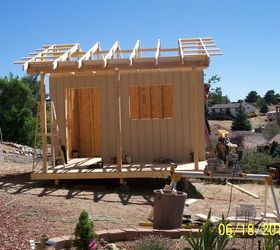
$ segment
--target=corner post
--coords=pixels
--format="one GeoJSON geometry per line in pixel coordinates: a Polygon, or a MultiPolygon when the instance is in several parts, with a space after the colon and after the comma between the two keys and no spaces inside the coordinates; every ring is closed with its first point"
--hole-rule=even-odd
{"type": "Polygon", "coordinates": [[[47,162],[47,133],[46,114],[46,102],[45,97],[46,99],[45,82],[45,76],[44,72],[40,72],[40,91],[40,109],[41,127],[41,132],[42,144],[43,162],[43,167],[44,173],[47,173],[47,167],[48,169],[47,162]]]}
{"type": "Polygon", "coordinates": [[[197,78],[196,73],[197,73],[195,68],[193,65],[191,73],[191,91],[192,89],[191,97],[192,95],[191,102],[191,118],[192,122],[191,125],[193,142],[194,158],[194,162],[195,170],[199,170],[199,157],[198,134],[198,116],[197,111],[198,113],[197,102],[197,90],[198,92],[197,83],[197,78]]]}
{"type": "Polygon", "coordinates": [[[116,111],[116,143],[117,163],[117,169],[120,173],[122,169],[122,135],[121,116],[121,88],[120,77],[120,73],[118,68],[115,68],[115,83],[116,99],[115,103],[116,111]]]}

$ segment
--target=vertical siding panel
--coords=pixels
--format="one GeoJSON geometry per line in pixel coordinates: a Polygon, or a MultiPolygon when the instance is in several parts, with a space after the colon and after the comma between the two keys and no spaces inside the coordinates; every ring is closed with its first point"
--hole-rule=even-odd
{"type": "MultiPolygon", "coordinates": [[[[169,153],[168,150],[168,122],[166,119],[162,119],[161,121],[160,119],[160,128],[161,146],[160,144],[161,152],[161,157],[168,158],[169,153]]],[[[166,84],[166,73],[161,73],[160,71],[159,76],[159,84],[166,84]]]]}
{"type": "Polygon", "coordinates": [[[114,76],[113,76],[109,75],[111,76],[105,77],[105,83],[107,87],[108,106],[107,111],[108,116],[107,114],[108,127],[109,147],[109,155],[112,156],[116,157],[116,136],[115,117],[115,81],[114,76]]]}
{"type": "Polygon", "coordinates": [[[180,80],[180,72],[174,72],[173,75],[173,80],[175,85],[174,94],[174,107],[175,105],[174,115],[175,143],[175,157],[177,161],[184,161],[183,144],[182,117],[182,109],[181,105],[182,93],[182,84],[180,80]]]}
{"type": "Polygon", "coordinates": [[[109,125],[109,121],[107,117],[108,109],[108,95],[107,90],[108,86],[106,84],[104,80],[105,78],[101,76],[96,76],[96,77],[98,80],[101,92],[101,118],[102,132],[101,130],[102,136],[102,157],[104,162],[107,163],[108,163],[109,153],[108,155],[109,149],[109,139],[108,135],[109,125]]]}
{"type": "MultiPolygon", "coordinates": [[[[152,137],[152,125],[153,121],[154,120],[150,119],[149,120],[145,121],[145,162],[151,162],[153,161],[153,157],[152,150],[153,152],[152,137]]],[[[148,85],[149,87],[150,94],[151,94],[151,89],[150,87],[152,83],[152,75],[147,73],[148,74],[144,74],[144,81],[145,85],[148,85]]],[[[150,118],[151,118],[151,107],[152,99],[150,102],[150,118]]],[[[151,95],[150,96],[150,98],[152,98],[151,95]]]]}
{"type": "Polygon", "coordinates": [[[198,99],[197,97],[198,103],[197,105],[198,109],[198,120],[203,122],[200,122],[198,132],[200,140],[199,141],[199,160],[205,160],[206,153],[205,152],[206,145],[205,138],[205,124],[204,105],[204,87],[203,89],[204,79],[203,70],[199,70],[201,71],[197,71],[198,89],[198,99]],[[202,103],[203,105],[200,104],[202,103]]]}
{"type": "Polygon", "coordinates": [[[189,144],[191,143],[190,130],[190,125],[189,127],[190,122],[191,122],[189,109],[190,105],[190,95],[189,88],[190,84],[189,77],[189,73],[187,72],[182,72],[181,75],[182,92],[181,95],[182,115],[182,129],[183,135],[182,133],[183,143],[183,152],[184,158],[189,159],[191,159],[189,155],[190,151],[189,144]]]}
{"type": "Polygon", "coordinates": [[[174,83],[174,80],[172,76],[173,76],[171,72],[167,72],[169,73],[166,73],[166,83],[169,85],[167,88],[165,89],[171,92],[169,94],[165,93],[164,94],[166,97],[167,95],[170,100],[167,102],[169,102],[167,106],[171,106],[169,108],[168,115],[171,115],[172,118],[170,119],[166,119],[167,125],[167,129],[168,131],[166,135],[168,138],[168,145],[167,143],[169,153],[168,158],[173,159],[171,160],[176,160],[176,153],[175,149],[176,141],[174,128],[175,128],[174,122],[176,118],[175,116],[174,118],[174,108],[174,101],[175,97],[174,95],[176,87],[177,89],[177,84],[174,83]],[[169,86],[173,86],[170,88],[169,86]]]}
{"type": "MultiPolygon", "coordinates": [[[[152,160],[153,160],[161,156],[161,141],[160,126],[160,122],[163,120],[157,119],[153,119],[152,124],[152,152],[153,150],[152,160]]],[[[159,73],[152,73],[151,82],[154,84],[152,85],[156,85],[160,84],[159,79],[159,73]]]]}
{"type": "MultiPolygon", "coordinates": [[[[129,130],[129,134],[131,149],[131,153],[133,163],[138,161],[138,125],[139,121],[137,120],[133,120],[129,119],[130,128],[129,130]]],[[[129,74],[128,77],[128,82],[129,80],[128,86],[132,86],[137,85],[136,79],[136,75],[134,74],[129,74]]]]}
{"type": "MultiPolygon", "coordinates": [[[[137,153],[139,162],[144,162],[146,157],[146,147],[145,149],[146,142],[145,144],[146,137],[145,124],[146,120],[140,119],[139,121],[137,135],[138,133],[138,151],[137,153]]],[[[142,73],[138,73],[136,77],[137,84],[138,84],[142,86],[144,82],[144,74],[142,73]]],[[[141,110],[140,112],[140,118],[141,116],[141,110]]]]}
{"type": "Polygon", "coordinates": [[[128,80],[128,76],[126,75],[122,75],[121,78],[121,100],[122,118],[122,138],[123,150],[123,154],[131,156],[130,140],[129,122],[130,117],[129,116],[129,95],[128,80]]]}

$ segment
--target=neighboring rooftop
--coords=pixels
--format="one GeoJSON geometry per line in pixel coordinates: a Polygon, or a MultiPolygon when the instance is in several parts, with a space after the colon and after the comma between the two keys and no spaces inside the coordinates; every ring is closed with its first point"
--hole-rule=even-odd
{"type": "Polygon", "coordinates": [[[76,72],[115,69],[115,68],[124,69],[155,68],[175,68],[189,66],[195,66],[208,67],[210,56],[221,55],[220,49],[216,45],[212,37],[207,37],[203,38],[194,38],[178,39],[176,47],[170,48],[162,48],[160,38],[157,42],[156,47],[150,48],[142,48],[139,40],[137,40],[134,47],[130,49],[121,49],[120,42],[117,40],[109,50],[103,50],[99,42],[95,43],[89,50],[85,51],[82,50],[79,43],[73,44],[63,44],[43,45],[40,49],[28,54],[31,56],[21,58],[21,61],[14,62],[17,64],[22,64],[25,72],[33,74],[39,73],[42,71],[45,73],[76,72]]]}
{"type": "Polygon", "coordinates": [[[216,104],[208,108],[236,108],[240,107],[240,103],[243,106],[247,104],[248,105],[254,106],[255,107],[254,105],[246,102],[238,103],[240,102],[230,102],[232,103],[220,104],[216,104]]]}

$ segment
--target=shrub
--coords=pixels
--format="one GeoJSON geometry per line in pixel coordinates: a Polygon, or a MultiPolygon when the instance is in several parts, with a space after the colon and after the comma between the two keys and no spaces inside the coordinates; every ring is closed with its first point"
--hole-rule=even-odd
{"type": "MultiPolygon", "coordinates": [[[[217,227],[213,227],[210,220],[211,216],[211,210],[210,208],[206,222],[200,227],[199,231],[200,237],[194,237],[192,233],[190,236],[184,236],[184,237],[188,242],[192,248],[192,249],[197,250],[201,250],[212,249],[221,250],[225,249],[229,241],[230,237],[226,234],[223,235],[219,234],[218,229],[218,225],[217,227]]],[[[221,222],[219,223],[223,223],[225,226],[227,223],[223,218],[221,222]]]]}
{"type": "Polygon", "coordinates": [[[240,104],[239,111],[233,121],[231,128],[234,131],[250,131],[252,128],[250,121],[247,116],[240,104]]]}
{"type": "Polygon", "coordinates": [[[90,248],[89,246],[92,240],[97,238],[97,237],[94,231],[94,226],[93,222],[89,220],[89,216],[87,212],[83,210],[80,215],[79,220],[76,226],[75,231],[74,245],[77,249],[78,250],[90,250],[90,248]]]}
{"type": "Polygon", "coordinates": [[[249,151],[245,151],[243,154],[242,160],[243,166],[243,171],[247,173],[261,174],[265,174],[267,173],[266,166],[267,165],[272,163],[276,161],[265,152],[259,152],[249,151]]]}
{"type": "Polygon", "coordinates": [[[276,135],[280,133],[280,126],[276,123],[278,122],[270,122],[272,123],[268,123],[265,127],[263,133],[266,139],[270,140],[271,139],[276,135]]]}
{"type": "Polygon", "coordinates": [[[271,147],[270,146],[270,150],[269,154],[272,155],[273,155],[275,150],[278,146],[278,142],[274,141],[273,140],[271,147]]]}

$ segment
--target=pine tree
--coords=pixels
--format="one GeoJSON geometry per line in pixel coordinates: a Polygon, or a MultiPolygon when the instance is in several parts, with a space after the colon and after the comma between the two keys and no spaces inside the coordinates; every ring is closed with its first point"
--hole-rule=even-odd
{"type": "Polygon", "coordinates": [[[83,210],[80,215],[79,220],[79,221],[76,226],[75,230],[75,234],[74,245],[77,249],[78,250],[88,250],[90,249],[89,245],[92,240],[96,238],[96,235],[94,231],[94,226],[93,222],[89,220],[89,216],[87,212],[83,210]]]}
{"type": "Polygon", "coordinates": [[[234,131],[244,131],[242,130],[250,131],[252,128],[250,121],[248,118],[241,105],[240,106],[239,110],[234,120],[233,121],[231,129],[234,131]]]}

